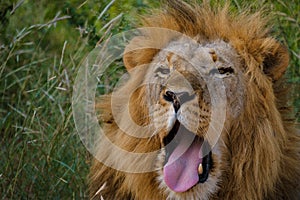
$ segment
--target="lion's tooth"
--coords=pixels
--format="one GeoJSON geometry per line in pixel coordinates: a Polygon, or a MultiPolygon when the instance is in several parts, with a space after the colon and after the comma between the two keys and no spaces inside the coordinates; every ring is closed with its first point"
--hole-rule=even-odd
{"type": "Polygon", "coordinates": [[[201,162],[198,167],[198,173],[200,176],[203,172],[203,167],[201,162]]]}

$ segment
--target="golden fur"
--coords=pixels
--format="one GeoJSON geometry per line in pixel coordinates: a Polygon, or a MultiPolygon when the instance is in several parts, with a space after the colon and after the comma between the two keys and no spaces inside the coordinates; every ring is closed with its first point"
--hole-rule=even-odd
{"type": "MultiPolygon", "coordinates": [[[[199,44],[209,44],[219,40],[229,44],[234,50],[223,50],[227,52],[235,52],[239,57],[227,56],[233,58],[232,63],[238,63],[237,70],[240,74],[236,75],[242,86],[242,91],[236,92],[231,104],[239,104],[242,108],[232,108],[237,116],[231,113],[227,114],[226,123],[217,146],[220,152],[213,155],[214,163],[214,169],[207,183],[194,188],[186,194],[177,194],[171,191],[164,185],[160,172],[162,154],[157,156],[157,159],[143,161],[142,165],[153,164],[157,165],[157,171],[145,173],[128,173],[109,168],[95,160],[91,168],[90,177],[90,194],[91,198],[118,199],[240,199],[299,199],[300,191],[300,140],[294,122],[290,116],[291,111],[288,105],[287,87],[282,77],[289,62],[289,57],[286,49],[269,35],[269,31],[266,27],[267,21],[260,12],[252,14],[245,12],[237,14],[230,13],[228,4],[222,7],[214,8],[206,4],[198,5],[169,0],[167,3],[167,7],[144,19],[144,27],[158,27],[177,31],[197,40],[199,44]],[[243,99],[243,103],[239,103],[238,99],[243,99]]],[[[106,136],[116,145],[130,152],[146,152],[158,150],[163,146],[161,141],[167,134],[169,128],[161,129],[160,133],[150,138],[141,139],[126,135],[118,126],[112,114],[111,101],[111,95],[102,98],[97,107],[101,112],[101,118],[106,136]]],[[[174,39],[174,35],[152,30],[139,37],[133,39],[126,49],[124,57],[124,64],[129,72],[137,66],[151,63],[159,53],[159,49],[163,49],[174,39]],[[155,46],[159,48],[147,48],[155,46]]],[[[147,88],[139,87],[130,98],[129,110],[134,121],[140,125],[154,123],[147,105],[150,100],[145,95],[147,88]]],[[[146,70],[132,73],[130,80],[120,89],[129,90],[141,84],[148,75],[146,70]]],[[[115,161],[122,160],[128,163],[136,163],[109,152],[109,146],[102,146],[100,141],[98,154],[107,154],[114,157],[115,161]]],[[[199,123],[202,130],[194,134],[202,135],[205,128],[205,123],[199,123]]],[[[204,107],[209,110],[209,105],[198,96],[204,107]]],[[[203,114],[204,109],[199,111],[199,117],[203,114]]],[[[225,46],[221,44],[220,53],[225,46]]],[[[185,63],[179,59],[175,62],[185,63]]],[[[161,110],[165,108],[162,102],[161,110]]],[[[229,87],[234,83],[227,83],[229,87]]],[[[166,57],[171,56],[167,52],[166,57]]],[[[158,112],[166,112],[158,109],[158,112]]]]}

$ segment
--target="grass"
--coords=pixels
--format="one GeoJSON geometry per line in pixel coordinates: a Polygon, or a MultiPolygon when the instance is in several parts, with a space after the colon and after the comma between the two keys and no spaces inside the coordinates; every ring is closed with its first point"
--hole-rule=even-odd
{"type": "MultiPolygon", "coordinates": [[[[96,45],[99,40],[104,39],[109,35],[130,29],[138,14],[144,13],[148,5],[155,5],[149,1],[133,0],[114,2],[113,6],[107,7],[111,1],[82,1],[76,0],[47,2],[46,0],[41,0],[39,4],[28,1],[11,1],[5,0],[0,2],[0,100],[1,104],[0,111],[0,198],[5,199],[87,199],[87,189],[86,178],[90,163],[90,156],[78,137],[75,127],[71,109],[72,89],[77,70],[82,59],[96,45]]],[[[291,53],[291,66],[288,72],[289,81],[296,84],[300,83],[299,41],[300,37],[299,28],[299,4],[298,0],[284,1],[266,1],[256,1],[261,5],[266,5],[276,17],[274,31],[280,40],[288,46],[291,53]]],[[[300,100],[298,91],[294,102],[299,117],[300,100]]],[[[232,4],[239,8],[242,4],[237,0],[232,4]]]]}
{"type": "Polygon", "coordinates": [[[55,54],[49,54],[42,48],[43,38],[47,34],[49,23],[22,28],[13,39],[5,51],[6,59],[1,66],[2,75],[1,80],[1,148],[0,156],[2,161],[0,165],[1,172],[0,192],[3,198],[32,198],[49,197],[53,198],[66,197],[75,197],[82,198],[85,194],[85,177],[78,174],[86,174],[88,169],[87,163],[88,155],[77,136],[72,117],[72,111],[70,105],[70,101],[72,93],[72,80],[77,68],[76,63],[81,57],[81,52],[67,54],[68,43],[67,39],[55,54]],[[36,33],[38,38],[35,39],[36,33]]]}

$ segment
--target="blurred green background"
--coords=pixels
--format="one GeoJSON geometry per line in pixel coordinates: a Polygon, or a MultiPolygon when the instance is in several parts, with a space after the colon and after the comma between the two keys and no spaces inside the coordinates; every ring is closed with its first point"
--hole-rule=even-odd
{"type": "MultiPolygon", "coordinates": [[[[86,178],[88,171],[91,157],[82,144],[76,132],[71,110],[72,88],[80,62],[96,45],[104,40],[109,36],[135,27],[141,14],[147,13],[150,7],[155,8],[159,7],[159,1],[141,0],[56,0],[50,1],[42,0],[38,1],[22,0],[1,0],[0,5],[0,117],[0,198],[5,199],[87,199],[87,190],[86,178]]],[[[299,20],[300,6],[299,0],[282,1],[278,0],[263,0],[249,1],[234,0],[231,7],[239,11],[245,4],[253,3],[252,9],[264,7],[274,16],[272,20],[274,35],[288,47],[291,54],[291,63],[287,75],[288,81],[297,87],[300,82],[300,63],[299,56],[300,24],[299,20]]],[[[293,90],[295,110],[298,119],[300,105],[299,88],[293,90]]],[[[115,65],[122,66],[121,62],[115,65]]]]}

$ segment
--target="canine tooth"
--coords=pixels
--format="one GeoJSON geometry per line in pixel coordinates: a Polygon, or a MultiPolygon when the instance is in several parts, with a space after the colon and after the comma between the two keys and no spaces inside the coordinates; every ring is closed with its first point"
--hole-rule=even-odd
{"type": "Polygon", "coordinates": [[[200,176],[203,172],[203,167],[201,162],[198,167],[198,173],[200,176]]]}

